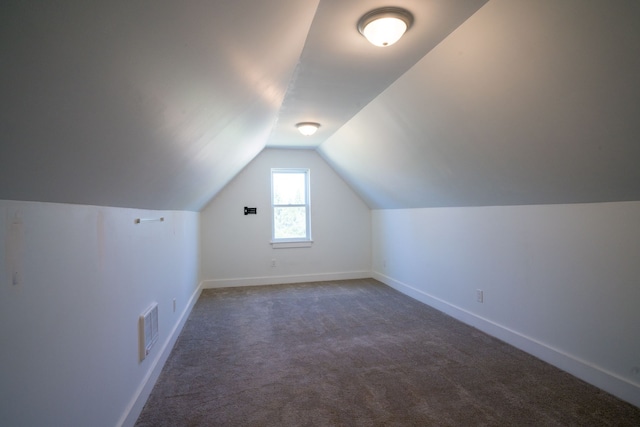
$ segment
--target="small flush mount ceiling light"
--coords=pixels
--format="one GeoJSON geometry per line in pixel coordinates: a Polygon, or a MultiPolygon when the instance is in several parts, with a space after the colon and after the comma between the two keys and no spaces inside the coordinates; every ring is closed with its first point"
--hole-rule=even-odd
{"type": "Polygon", "coordinates": [[[300,133],[305,136],[310,136],[314,134],[318,129],[321,125],[319,123],[311,122],[301,122],[297,124],[296,125],[296,126],[300,133]]]}
{"type": "Polygon", "coordinates": [[[358,29],[360,33],[370,41],[373,45],[383,47],[389,46],[398,41],[411,26],[413,22],[413,15],[408,11],[404,9],[396,7],[384,7],[367,12],[358,22],[358,29]]]}

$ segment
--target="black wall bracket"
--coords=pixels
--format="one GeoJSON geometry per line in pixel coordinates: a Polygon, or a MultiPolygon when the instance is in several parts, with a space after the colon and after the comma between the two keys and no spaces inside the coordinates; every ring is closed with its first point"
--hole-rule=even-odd
{"type": "Polygon", "coordinates": [[[255,214],[257,214],[257,208],[250,208],[245,206],[244,209],[244,215],[255,214]]]}

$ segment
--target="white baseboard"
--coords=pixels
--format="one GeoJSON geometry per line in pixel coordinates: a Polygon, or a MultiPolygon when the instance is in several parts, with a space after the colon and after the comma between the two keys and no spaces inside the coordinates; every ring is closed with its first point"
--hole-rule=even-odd
{"type": "Polygon", "coordinates": [[[397,280],[374,271],[372,277],[401,292],[482,331],[522,350],[611,394],[640,408],[640,386],[630,381],[580,358],[562,351],[551,346],[461,308],[397,280]]]}
{"type": "Polygon", "coordinates": [[[360,279],[371,277],[371,271],[357,271],[353,272],[322,273],[314,274],[297,275],[281,276],[253,277],[241,278],[223,279],[207,280],[203,281],[203,289],[222,288],[231,287],[255,286],[281,284],[298,283],[321,281],[360,279]]]}
{"type": "Polygon", "coordinates": [[[130,427],[134,426],[169,356],[182,329],[202,291],[203,284],[201,281],[199,285],[196,289],[189,300],[178,321],[170,333],[168,338],[161,349],[153,360],[151,366],[117,425],[121,427],[130,427]]]}

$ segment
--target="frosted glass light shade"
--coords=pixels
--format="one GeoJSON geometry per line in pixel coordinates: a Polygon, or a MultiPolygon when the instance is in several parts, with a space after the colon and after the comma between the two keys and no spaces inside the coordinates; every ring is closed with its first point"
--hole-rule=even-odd
{"type": "Polygon", "coordinates": [[[358,22],[358,29],[373,45],[383,47],[390,46],[398,41],[410,27],[413,21],[413,17],[410,12],[400,8],[390,7],[386,7],[371,11],[364,15],[358,22]]]}
{"type": "Polygon", "coordinates": [[[373,45],[382,47],[391,45],[398,41],[406,31],[406,26],[405,22],[396,18],[388,17],[386,18],[381,18],[371,22],[363,30],[363,34],[373,45]]]}
{"type": "Polygon", "coordinates": [[[309,136],[313,135],[317,131],[320,126],[320,124],[319,123],[311,122],[303,122],[296,124],[296,126],[300,133],[305,136],[309,136]]]}

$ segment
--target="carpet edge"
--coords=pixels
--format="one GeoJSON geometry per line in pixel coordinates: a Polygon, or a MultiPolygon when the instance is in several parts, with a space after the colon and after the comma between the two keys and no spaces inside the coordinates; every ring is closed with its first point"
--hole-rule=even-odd
{"type": "Polygon", "coordinates": [[[422,291],[410,285],[377,272],[373,271],[371,277],[404,294],[436,309],[464,323],[480,330],[546,362],[635,406],[640,408],[640,387],[630,381],[589,362],[497,323],[422,291]]]}
{"type": "Polygon", "coordinates": [[[273,276],[253,277],[237,278],[221,279],[203,280],[203,289],[209,289],[231,287],[254,286],[299,283],[336,280],[364,279],[372,277],[370,271],[352,271],[350,272],[342,272],[324,273],[297,275],[273,276]]]}
{"type": "Polygon", "coordinates": [[[116,425],[119,427],[133,427],[135,424],[148,398],[151,393],[166,362],[189,316],[203,289],[203,282],[201,281],[189,300],[179,319],[175,324],[161,350],[159,351],[150,368],[135,392],[130,402],[127,406],[119,421],[116,425]]]}

